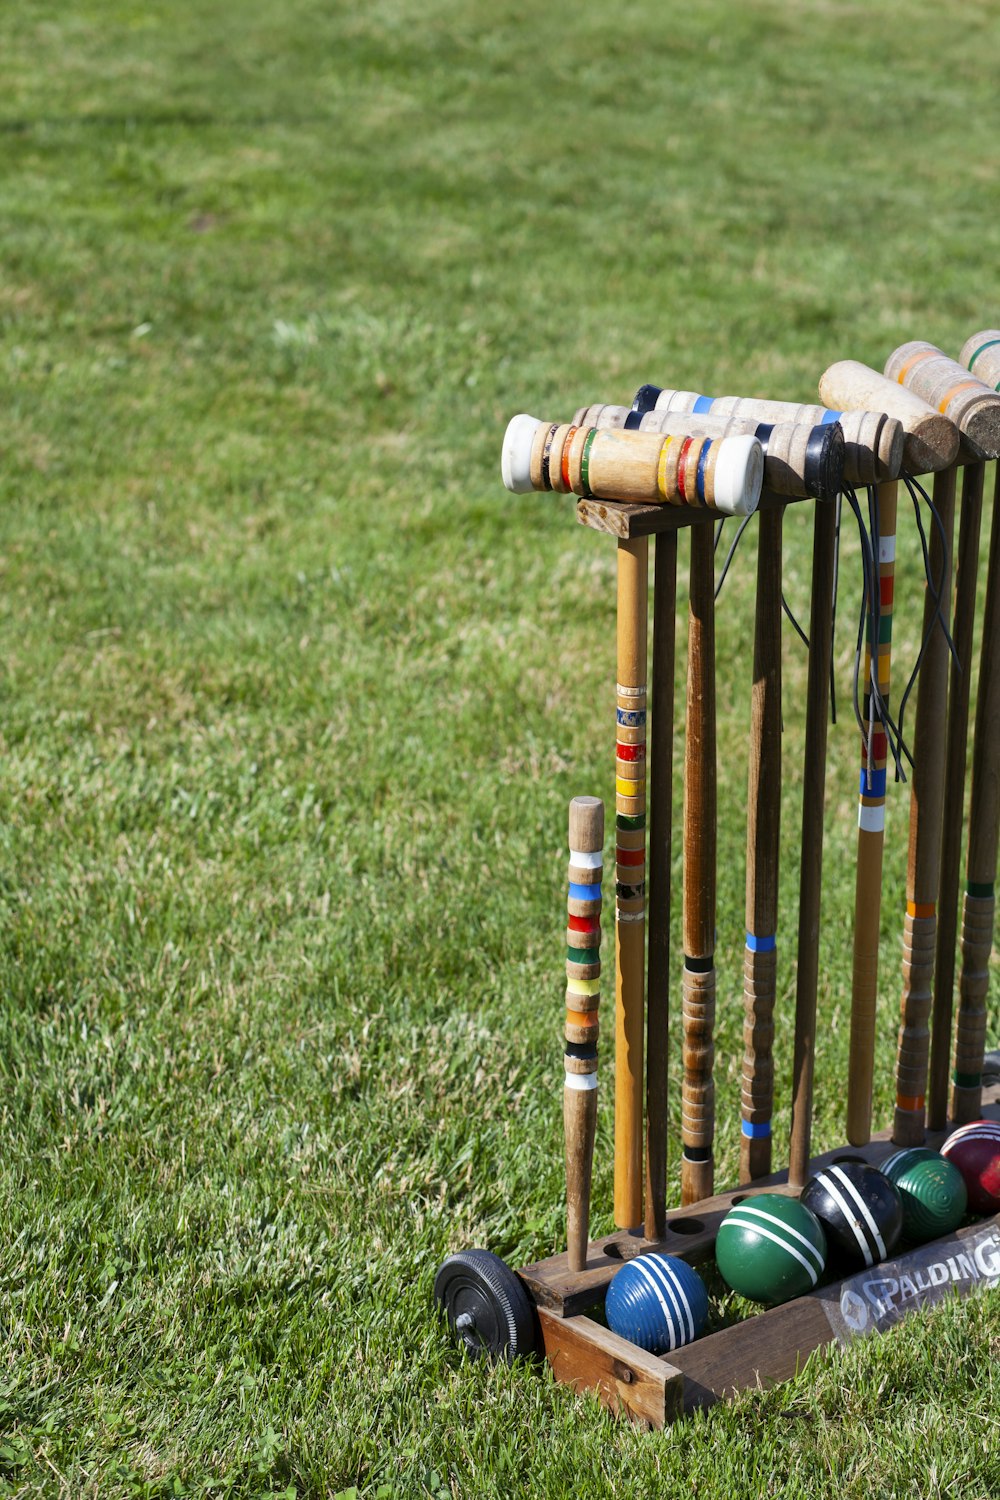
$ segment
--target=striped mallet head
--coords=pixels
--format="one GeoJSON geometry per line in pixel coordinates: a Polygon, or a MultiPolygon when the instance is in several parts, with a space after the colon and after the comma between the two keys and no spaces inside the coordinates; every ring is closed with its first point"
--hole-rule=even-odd
{"type": "Polygon", "coordinates": [[[1000,396],[991,386],[932,344],[922,341],[911,341],[895,349],[886,362],[884,372],[887,378],[905,386],[952,420],[981,457],[989,458],[1000,456],[1000,396]]]}
{"type": "Polygon", "coordinates": [[[694,437],[674,438],[657,434],[544,422],[522,413],[509,422],[502,445],[501,470],[505,488],[515,493],[552,491],[633,503],[661,503],[740,516],[751,514],[757,508],[763,477],[763,451],[755,437],[743,435],[716,440],[694,437]]]}
{"type": "Polygon", "coordinates": [[[850,486],[865,485],[897,478],[902,463],[904,434],[900,422],[882,412],[850,412],[830,410],[819,405],[728,396],[716,397],[646,385],[637,392],[633,408],[640,412],[652,410],[751,418],[764,423],[790,423],[810,426],[840,424],[845,439],[844,482],[850,486]]]}
{"type": "Polygon", "coordinates": [[[960,363],[967,368],[979,379],[996,391],[1000,392],[1000,330],[988,329],[974,335],[964,344],[959,357],[960,363]]]}
{"type": "Polygon", "coordinates": [[[662,433],[675,437],[696,435],[717,439],[736,435],[753,436],[760,441],[764,456],[763,486],[773,493],[792,498],[833,499],[842,490],[845,455],[844,433],[839,423],[815,425],[761,422],[754,418],[653,411],[641,412],[621,406],[596,404],[579,410],[574,416],[574,423],[599,427],[662,433]]]}

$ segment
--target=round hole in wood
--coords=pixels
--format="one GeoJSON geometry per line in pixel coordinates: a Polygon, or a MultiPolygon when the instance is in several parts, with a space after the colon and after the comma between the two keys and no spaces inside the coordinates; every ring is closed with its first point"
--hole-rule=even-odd
{"type": "Polygon", "coordinates": [[[641,1232],[637,1234],[631,1234],[627,1232],[619,1238],[606,1244],[604,1248],[604,1254],[608,1257],[616,1260],[625,1261],[635,1258],[639,1255],[643,1242],[641,1232]]]}
{"type": "Polygon", "coordinates": [[[696,1235],[704,1230],[703,1220],[693,1217],[683,1217],[669,1220],[667,1224],[667,1230],[683,1235],[696,1235]]]}

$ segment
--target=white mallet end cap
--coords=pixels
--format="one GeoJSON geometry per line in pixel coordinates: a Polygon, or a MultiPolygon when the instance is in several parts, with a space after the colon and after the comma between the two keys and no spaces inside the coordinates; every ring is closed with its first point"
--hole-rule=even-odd
{"type": "Polygon", "coordinates": [[[714,478],[714,497],[716,509],[721,513],[737,516],[748,516],[757,510],[763,479],[763,449],[758,439],[750,435],[730,436],[722,440],[714,478]]]}
{"type": "Polygon", "coordinates": [[[530,471],[531,454],[536,432],[540,424],[539,420],[522,413],[513,417],[508,424],[503,441],[501,460],[502,481],[508,490],[515,493],[527,493],[533,490],[530,471]]]}

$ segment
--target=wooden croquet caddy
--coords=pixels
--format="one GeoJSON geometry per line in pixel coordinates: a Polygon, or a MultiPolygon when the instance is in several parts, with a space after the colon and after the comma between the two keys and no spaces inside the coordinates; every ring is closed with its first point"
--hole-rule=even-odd
{"type": "Polygon", "coordinates": [[[603,808],[591,797],[571,807],[566,1032],[567,1252],[513,1271],[486,1250],[461,1251],[439,1268],[434,1291],[453,1331],[472,1354],[544,1356],[558,1381],[596,1393],[609,1409],[656,1426],[739,1391],[789,1378],[815,1348],[887,1329],[914,1309],[1000,1280],[1000,1213],[656,1357],[610,1331],[598,1318],[609,1283],[625,1261],[657,1251],[697,1264],[712,1260],[718,1227],[731,1207],[763,1191],[798,1195],[813,1172],[851,1159],[878,1166],[900,1147],[942,1145],[954,1126],[979,1118],[1000,1122],[1000,1052],[985,1056],[1000,805],[1000,516],[994,508],[972,755],[971,807],[960,934],[957,929],[971,673],[950,663],[946,616],[958,662],[972,662],[984,466],[1000,449],[1000,332],[987,330],[961,351],[974,376],[929,344],[905,344],[888,359],[884,377],[850,360],[829,367],[819,386],[828,409],[641,387],[632,408],[592,405],[564,425],[515,417],[503,445],[503,480],[510,490],[576,490],[578,522],[615,539],[618,551],[615,977],[615,1223],[630,1226],[593,1242],[587,1236],[595,1112],[603,808]],[[864,705],[888,705],[897,478],[932,471],[937,532],[931,538],[915,722],[895,1115],[891,1129],[872,1134],[871,1113],[887,737],[870,733],[862,757],[846,1134],[849,1144],[814,1158],[811,1135],[835,529],[833,498],[843,483],[868,486],[873,524],[864,705]],[[714,1193],[715,696],[713,523],[717,509],[742,516],[760,510],[748,807],[745,1008],[740,1187],[714,1193]],[[781,515],[790,500],[808,497],[814,510],[789,1167],[772,1172],[774,962],[781,751],[781,515]],[[667,1073],[669,921],[650,921],[646,957],[646,839],[650,910],[669,913],[677,533],[690,527],[691,563],[683,837],[683,1052],[681,1208],[666,1210],[667,1073]],[[647,546],[657,536],[650,685],[654,711],[646,766],[647,546]]]}

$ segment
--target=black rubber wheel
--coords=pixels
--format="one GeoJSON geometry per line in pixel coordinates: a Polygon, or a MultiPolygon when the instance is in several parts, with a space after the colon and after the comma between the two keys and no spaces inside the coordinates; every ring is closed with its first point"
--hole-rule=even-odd
{"type": "Polygon", "coordinates": [[[472,1249],[452,1255],[441,1266],[435,1279],[434,1294],[454,1334],[473,1358],[485,1356],[510,1362],[519,1357],[532,1357],[537,1351],[536,1324],[532,1305],[520,1280],[499,1257],[486,1250],[472,1249]]]}

